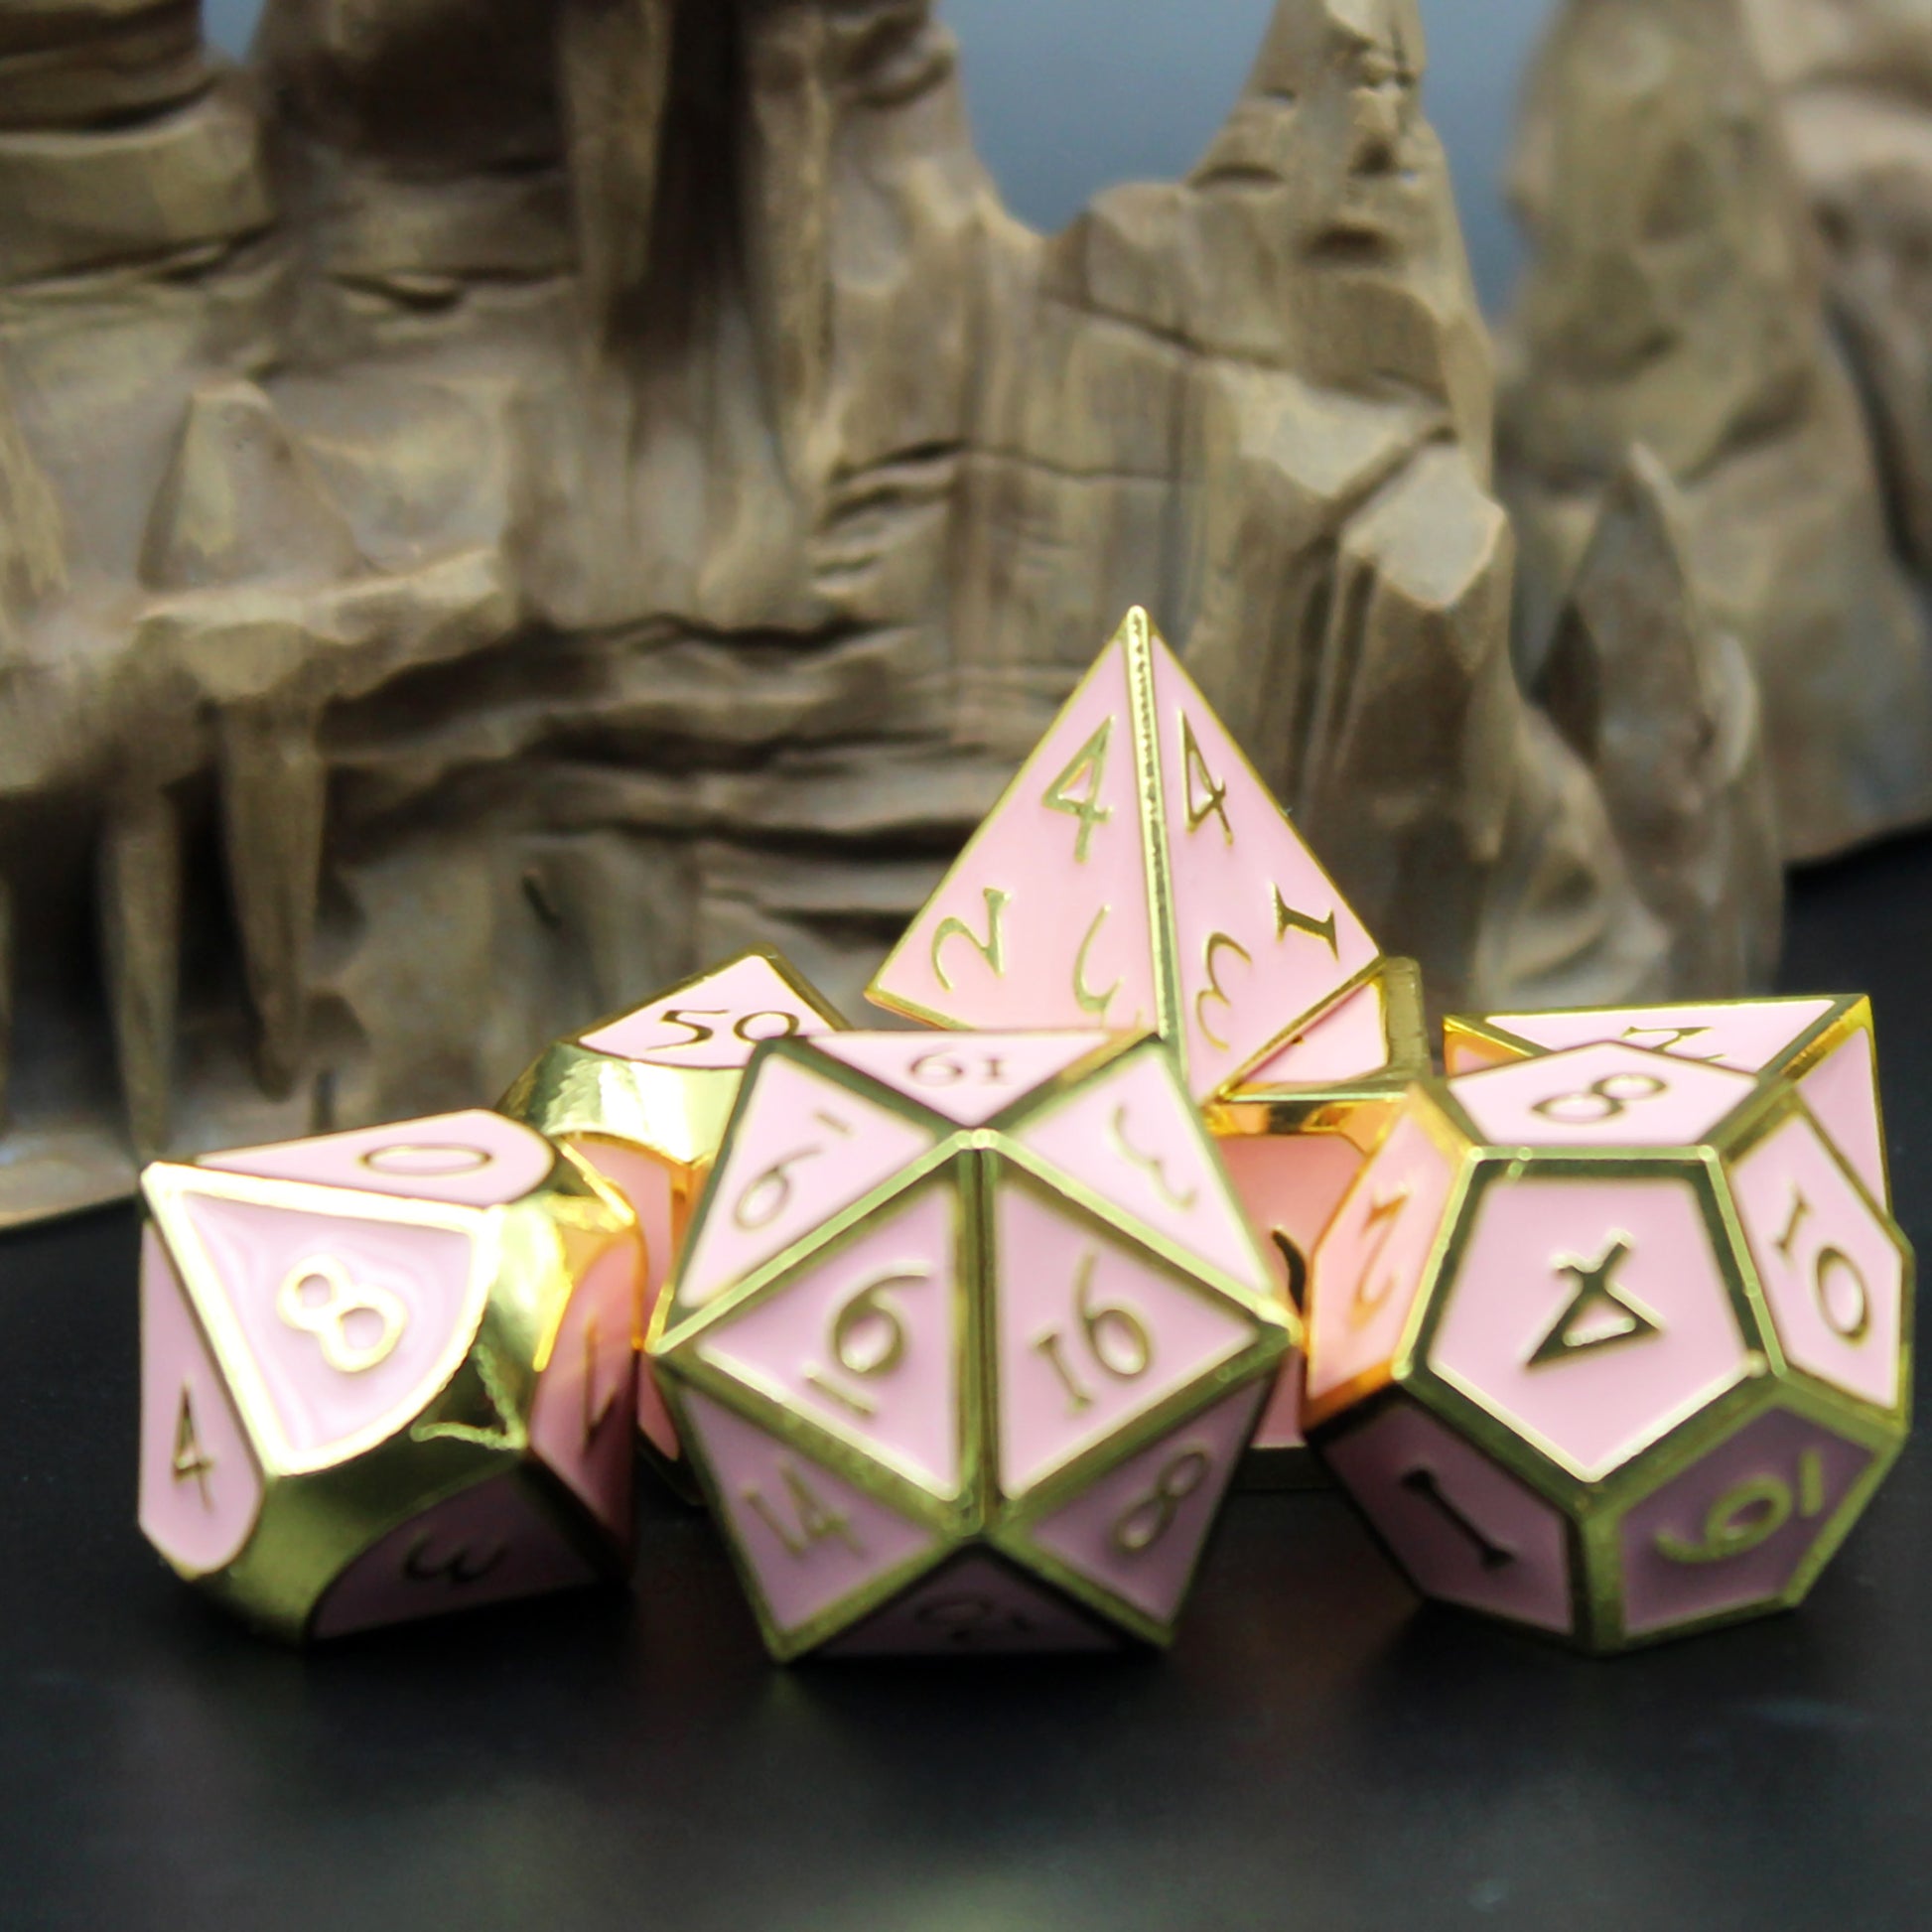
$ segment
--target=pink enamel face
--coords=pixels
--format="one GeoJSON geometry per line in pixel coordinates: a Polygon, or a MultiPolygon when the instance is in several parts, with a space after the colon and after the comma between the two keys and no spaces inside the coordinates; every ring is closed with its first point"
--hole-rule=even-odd
{"type": "Polygon", "coordinates": [[[534,1131],[491,1112],[473,1110],[410,1122],[206,1157],[199,1165],[212,1170],[369,1191],[416,1200],[482,1208],[518,1201],[542,1183],[556,1163],[553,1149],[534,1131]]]}
{"type": "Polygon", "coordinates": [[[1889,1207],[1890,1197],[1871,1033],[1862,1028],[1797,1083],[1800,1093],[1813,1116],[1874,1199],[1889,1207]]]}
{"type": "Polygon", "coordinates": [[[140,1433],[139,1522],[148,1539],[183,1575],[193,1578],[219,1570],[238,1556],[252,1534],[263,1496],[263,1481],[238,1416],[189,1307],[184,1290],[157,1232],[151,1227],[144,1232],[141,1271],[142,1330],[142,1403],[140,1433]]]}
{"type": "Polygon", "coordinates": [[[1251,1433],[1265,1390],[1251,1383],[1089,1484],[1070,1502],[1033,1527],[1029,1540],[1092,1584],[1160,1624],[1171,1623],[1178,1614],[1204,1543],[1251,1433]]]}
{"type": "Polygon", "coordinates": [[[582,1036],[583,1046],[617,1057],[674,1068],[724,1070],[743,1069],[761,1040],[789,1036],[816,1036],[831,1031],[832,1023],[799,996],[767,958],[755,954],[733,961],[699,981],[582,1036]]]}
{"type": "Polygon", "coordinates": [[[425,1512],[379,1540],[335,1582],[316,1612],[311,1634],[324,1639],[588,1585],[599,1580],[597,1573],[510,1475],[471,1488],[425,1512]]]}
{"type": "Polygon", "coordinates": [[[844,1438],[942,1496],[955,1495],[961,1483],[960,1383],[963,1369],[957,1261],[959,1208],[953,1187],[935,1181],[762,1300],[732,1315],[699,1344],[702,1357],[748,1386],[844,1438]]]}
{"type": "Polygon", "coordinates": [[[1211,1374],[1256,1341],[1260,1324],[1234,1302],[1181,1279],[1143,1250],[1109,1235],[1016,1179],[1002,1184],[996,1200],[996,1304],[1001,1486],[1015,1497],[1114,1436],[1127,1424],[1211,1374]]]}
{"type": "Polygon", "coordinates": [[[732,1542],[755,1581],[774,1624],[787,1633],[796,1631],[857,1592],[910,1567],[938,1547],[936,1533],[880,1503],[729,1410],[697,1393],[686,1393],[684,1407],[690,1433],[709,1465],[732,1542]]]}
{"type": "Polygon", "coordinates": [[[1014,783],[882,969],[870,995],[882,1004],[950,1026],[1000,1032],[1033,1029],[1137,1031],[1157,1024],[1148,882],[1125,648],[1118,642],[1098,659],[1014,783]]]}
{"type": "Polygon", "coordinates": [[[1871,1464],[1871,1452],[1780,1408],[1747,1423],[1722,1446],[1630,1511],[1620,1527],[1625,1632],[1635,1638],[1751,1606],[1775,1607],[1791,1588],[1803,1564],[1871,1464]]]}
{"type": "Polygon", "coordinates": [[[1399,1347],[1440,1235],[1455,1177],[1455,1165],[1413,1115],[1403,1115],[1343,1200],[1312,1254],[1310,1273],[1308,1397],[1314,1401],[1390,1365],[1399,1347]]]}
{"type": "Polygon", "coordinates": [[[241,1353],[231,1370],[260,1384],[263,1447],[275,1466],[290,1472],[320,1468],[366,1449],[411,1422],[455,1373],[477,1331],[488,1287],[485,1257],[476,1232],[403,1218],[379,1219],[310,1212],[215,1191],[211,1181],[184,1185],[163,1223],[178,1254],[196,1248],[207,1265],[195,1271],[241,1353]]]}
{"type": "Polygon", "coordinates": [[[1451,1082],[1451,1092],[1490,1145],[1537,1147],[1689,1147],[1697,1145],[1756,1090],[1751,1076],[1695,1064],[1655,1052],[1614,1044],[1598,1044],[1459,1077],[1451,1082]]]}
{"type": "Polygon", "coordinates": [[[1385,989],[1373,980],[1354,991],[1285,1046],[1242,1076],[1239,1091],[1277,1091],[1341,1085],[1385,1072],[1391,1064],[1385,989]]]}
{"type": "Polygon", "coordinates": [[[826,1648],[824,1655],[860,1657],[926,1656],[958,1657],[1115,1652],[1120,1641],[1041,1583],[1020,1574],[1013,1566],[989,1555],[971,1553],[916,1584],[900,1597],[826,1648]]]}
{"type": "Polygon", "coordinates": [[[1732,1191],[1782,1347],[1792,1364],[1885,1411],[1895,1408],[1900,1400],[1904,1263],[1899,1247],[1837,1162],[1810,1118],[1800,1115],[1787,1120],[1739,1162],[1732,1173],[1732,1191]]]}
{"type": "Polygon", "coordinates": [[[962,1126],[977,1126],[1005,1110],[1108,1042],[1106,1034],[974,1035],[956,1038],[901,1033],[852,1034],[829,1037],[822,1050],[962,1126]]]}
{"type": "Polygon", "coordinates": [[[1206,1132],[1165,1053],[1151,1049],[1136,1053],[1015,1130],[1018,1144],[1195,1258],[1259,1293],[1267,1288],[1263,1264],[1206,1132]]]}
{"type": "MultiPolygon", "coordinates": [[[[1309,1258],[1343,1197],[1365,1165],[1365,1157],[1346,1137],[1334,1134],[1300,1134],[1236,1139],[1220,1143],[1221,1156],[1252,1227],[1274,1269],[1276,1292],[1285,1305],[1299,1311],[1307,1305],[1309,1258]]],[[[1255,1435],[1257,1449],[1302,1447],[1301,1411],[1307,1364],[1299,1350],[1285,1360],[1273,1395],[1255,1435]]]]}
{"type": "Polygon", "coordinates": [[[1832,1009],[1827,1000],[1772,1000],[1709,1006],[1692,1005],[1491,1016],[1487,1024],[1546,1051],[1562,1051],[1610,1040],[1692,1061],[1754,1074],[1772,1066],[1832,1009]]]}
{"type": "Polygon", "coordinates": [[[1190,1090],[1199,1098],[1210,1096],[1270,1050],[1302,1019],[1325,1006],[1376,959],[1377,948],[1173,654],[1156,640],[1154,680],[1166,834],[1172,870],[1184,1044],[1190,1090]]]}
{"type": "Polygon", "coordinates": [[[572,1295],[537,1383],[530,1427],[531,1449],[557,1473],[612,1532],[627,1543],[630,1534],[639,1268],[637,1249],[628,1241],[615,1244],[590,1268],[572,1295]]]}
{"type": "Polygon", "coordinates": [[[781,1056],[763,1062],[740,1114],[734,1138],[712,1178],[678,1276],[677,1307],[698,1310],[805,1234],[869,1192],[935,1145],[935,1130],[903,1119],[808,1067],[781,1056]]]}
{"type": "Polygon", "coordinates": [[[1324,1458],[1426,1596],[1502,1616],[1546,1631],[1566,1633],[1573,1629],[1572,1563],[1565,1520],[1557,1510],[1414,1404],[1399,1399],[1372,1421],[1326,1447],[1324,1458]]]}
{"type": "Polygon", "coordinates": [[[1688,1179],[1568,1177],[1535,1175],[1498,1181],[1478,1195],[1466,1247],[1444,1294],[1444,1310],[1428,1355],[1431,1368],[1576,1475],[1590,1481],[1612,1472],[1746,1376],[1749,1358],[1697,1191],[1688,1179]]]}

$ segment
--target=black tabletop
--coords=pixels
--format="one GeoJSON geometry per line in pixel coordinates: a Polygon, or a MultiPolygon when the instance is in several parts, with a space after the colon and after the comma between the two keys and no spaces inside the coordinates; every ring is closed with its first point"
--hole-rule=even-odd
{"type": "MultiPolygon", "coordinates": [[[[1932,1928],[1932,1450],[1917,1443],[1803,1611],[1613,1662],[1588,1662],[1452,1611],[1419,1607],[1334,1496],[1237,1497],[1173,1653],[1164,1658],[1017,1664],[768,1665],[707,1523],[667,1502],[647,1502],[635,1593],[593,1593],[388,1633],[304,1657],[250,1638],[174,1582],[133,1529],[136,1358],[134,1215],[118,1210],[0,1241],[0,1927],[332,1928],[664,1927],[669,1932],[1208,1932],[1208,1928],[1675,1932],[1932,1928]]],[[[1799,883],[1786,980],[1792,989],[1874,993],[1901,1218],[1931,1253],[1932,1025],[1921,990],[1932,937],[1932,839],[1888,847],[1799,883]]]]}

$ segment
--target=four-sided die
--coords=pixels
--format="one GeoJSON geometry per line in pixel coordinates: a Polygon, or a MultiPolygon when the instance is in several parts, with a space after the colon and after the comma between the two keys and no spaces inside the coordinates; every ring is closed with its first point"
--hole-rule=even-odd
{"type": "MultiPolygon", "coordinates": [[[[696,1196],[720,1149],[746,1067],[759,1043],[769,1038],[815,1035],[844,1027],[837,1012],[780,955],[755,949],[657,995],[646,1004],[559,1040],[522,1074],[499,1103],[500,1110],[570,1147],[624,1197],[638,1217],[646,1249],[646,1322],[682,1242],[696,1196]]],[[[640,1441],[655,1465],[680,1488],[687,1487],[676,1434],[648,1373],[639,1382],[637,1412],[640,1441]]]]}
{"type": "Polygon", "coordinates": [[[1311,1263],[1307,1417],[1326,1460],[1423,1592],[1493,1613],[1603,1651],[1787,1605],[1801,1598],[1896,1457],[1909,1418],[1910,1254],[1901,1233],[1790,1083],[1613,1041],[1558,1052],[1416,1089],[1331,1221],[1311,1263]]]}
{"type": "Polygon", "coordinates": [[[1218,1506],[1297,1325],[1277,1297],[1197,1112],[1159,1042],[1086,1035],[835,1035],[760,1048],[654,1326],[650,1347],[666,1395],[774,1653],[1063,1649],[1170,1637],[1218,1506]]]}
{"type": "Polygon", "coordinates": [[[642,1259],[633,1216],[572,1157],[499,1115],[478,1111],[150,1167],[142,1183],[151,1218],[143,1248],[139,1519],[146,1536],[176,1569],[257,1624],[285,1637],[323,1637],[621,1575],[629,1547],[634,1385],[642,1259]]]}

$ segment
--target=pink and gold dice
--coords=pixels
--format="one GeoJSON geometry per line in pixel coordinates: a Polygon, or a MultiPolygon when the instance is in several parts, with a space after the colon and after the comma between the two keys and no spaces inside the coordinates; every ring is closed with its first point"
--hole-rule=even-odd
{"type": "MultiPolygon", "coordinates": [[[[1305,1312],[1309,1259],[1338,1205],[1385,1133],[1411,1084],[1432,1072],[1419,968],[1411,961],[1385,957],[1369,980],[1205,1110],[1233,1186],[1276,1270],[1278,1290],[1288,1305],[1305,1312]]],[[[1325,1479],[1302,1433],[1305,1358],[1297,1350],[1288,1359],[1241,1470],[1245,1487],[1310,1487],[1325,1479]]]]}
{"type": "MultiPolygon", "coordinates": [[[[1153,1028],[1173,1046],[1217,1138],[1286,1306],[1297,1307],[1310,1250],[1409,1081],[1431,1072],[1417,967],[1384,957],[1147,617],[1135,609],[876,978],[868,996],[882,1006],[934,1026],[1153,1028]]],[[[1300,1433],[1300,1356],[1290,1357],[1243,1473],[1246,1481],[1278,1487],[1318,1478],[1300,1433]]]]}
{"type": "Polygon", "coordinates": [[[1138,608],[1128,618],[868,989],[876,1004],[935,1027],[1154,1030],[1172,1044],[1197,1101],[1214,1095],[1294,1041],[1375,970],[1378,950],[1178,662],[1138,608]]]}
{"type": "Polygon", "coordinates": [[[1451,1075],[1604,1040],[1620,1040],[1691,1061],[1747,1072],[1781,1074],[1797,1087],[1812,1117],[1874,1198],[1889,1204],[1890,1194],[1871,1007],[1864,995],[1719,1002],[1631,1009],[1594,1009],[1449,1019],[1445,1024],[1446,1066],[1451,1075]]]}
{"type": "Polygon", "coordinates": [[[1087,1033],[1061,1035],[840,1034],[762,1047],[655,1323],[650,1347],[664,1391],[775,1655],[1064,1650],[1169,1639],[1222,1497],[1294,1332],[1188,1095],[1160,1044],[1087,1033]]]}
{"type": "MultiPolygon", "coordinates": [[[[682,1242],[692,1206],[722,1143],[746,1066],[761,1040],[813,1035],[842,1028],[840,1016],[777,954],[753,950],[661,994],[643,1006],[553,1044],[513,1085],[500,1104],[500,1110],[570,1147],[627,1200],[640,1222],[646,1250],[646,1321],[682,1242]]],[[[674,1430],[648,1372],[639,1381],[637,1415],[642,1446],[660,1470],[682,1489],[688,1486],[674,1430]]]]}
{"type": "Polygon", "coordinates": [[[139,1512],[143,1532],[175,1569],[259,1625],[286,1637],[325,1637],[620,1576],[627,1559],[642,1253],[632,1214],[573,1157],[500,1115],[478,1111],[148,1168],[142,1182],[149,1210],[141,1282],[143,1351],[139,1512]]]}
{"type": "Polygon", "coordinates": [[[1883,1206],[1790,1081],[1616,1040],[1574,1048],[1416,1088],[1339,1208],[1311,1261],[1307,1415],[1325,1459],[1422,1591],[1607,1652],[1798,1602],[1861,1512],[1902,1446],[1909,1413],[1911,1252],[1883,1206]]]}

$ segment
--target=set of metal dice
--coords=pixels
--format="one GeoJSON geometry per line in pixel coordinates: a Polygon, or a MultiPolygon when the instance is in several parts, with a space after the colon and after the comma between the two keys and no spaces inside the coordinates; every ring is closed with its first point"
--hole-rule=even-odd
{"type": "Polygon", "coordinates": [[[1421,1591],[1606,1651],[1795,1602],[1897,1456],[1909,1416],[1910,1252],[1890,1216],[1868,1006],[1854,998],[1449,1022],[1446,1080],[1433,1075],[1416,967],[1380,954],[1174,659],[1134,613],[874,982],[873,997],[922,1029],[856,1033],[777,958],[750,954],[547,1050],[499,1107],[148,1170],[140,1521],[169,1562],[263,1627],[316,1637],[628,1573],[634,1443],[672,1483],[709,1501],[776,1656],[1100,1648],[1169,1638],[1229,1486],[1338,1481],[1421,1591]]]}

